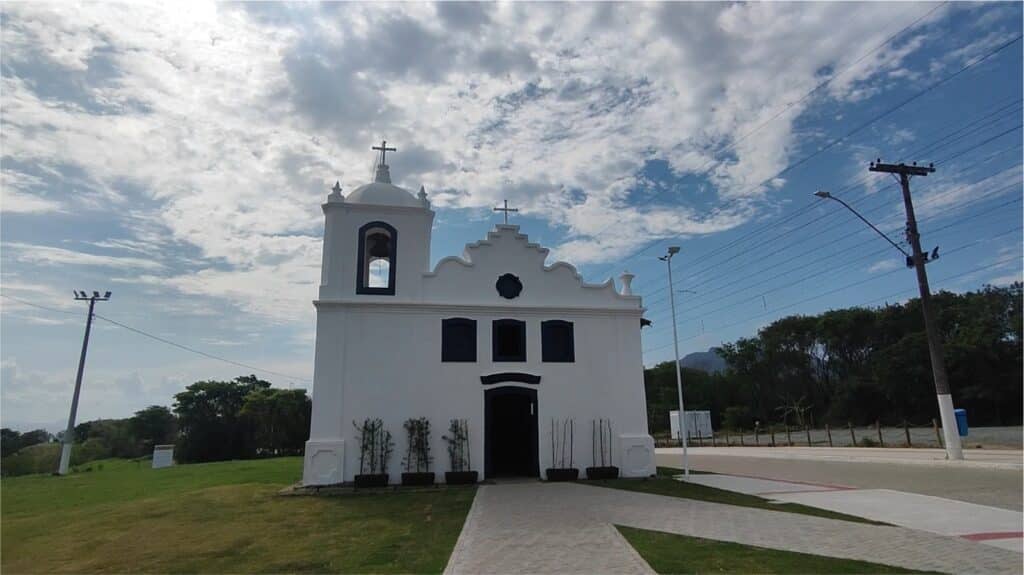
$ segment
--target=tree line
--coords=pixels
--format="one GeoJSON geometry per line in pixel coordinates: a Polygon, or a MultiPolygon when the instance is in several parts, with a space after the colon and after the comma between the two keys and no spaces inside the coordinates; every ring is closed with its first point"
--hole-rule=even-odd
{"type": "MultiPolygon", "coordinates": [[[[715,428],[752,429],[755,423],[801,425],[889,424],[929,425],[938,413],[919,298],[901,304],[834,310],[811,316],[796,315],[779,319],[760,330],[756,336],[740,339],[716,349],[728,366],[721,374],[684,369],[684,399],[687,410],[710,410],[715,428]]],[[[977,291],[960,294],[942,291],[933,296],[955,406],[966,408],[972,425],[1021,425],[1022,418],[1022,284],[1001,287],[986,286],[977,291]]],[[[674,365],[669,361],[644,370],[650,432],[661,435],[669,432],[668,411],[678,407],[674,365]]]]}
{"type": "MultiPolygon", "coordinates": [[[[272,388],[270,383],[250,374],[230,381],[198,381],[174,396],[173,408],[155,405],[136,412],[131,418],[94,420],[75,425],[72,465],[105,458],[137,458],[151,455],[155,445],[175,444],[175,460],[184,463],[301,454],[309,432],[311,401],[304,389],[290,390],[272,388]]],[[[23,433],[5,428],[0,430],[3,474],[46,473],[55,469],[64,432],[53,435],[42,429],[23,433]]]]}

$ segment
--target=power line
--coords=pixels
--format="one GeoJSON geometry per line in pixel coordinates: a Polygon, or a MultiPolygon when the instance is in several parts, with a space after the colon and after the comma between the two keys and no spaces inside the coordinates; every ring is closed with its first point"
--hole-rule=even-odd
{"type": "Polygon", "coordinates": [[[96,317],[103,320],[124,328],[134,333],[183,350],[237,366],[264,372],[286,379],[305,383],[309,383],[308,380],[277,371],[273,371],[231,359],[215,355],[168,340],[154,335],[142,330],[101,315],[97,313],[96,317]]]}
{"type": "MultiPolygon", "coordinates": [[[[755,236],[762,231],[777,227],[794,218],[804,213],[817,203],[813,201],[804,208],[782,221],[769,223],[715,250],[693,260],[690,265],[703,261],[714,255],[738,244],[747,239],[755,236]]],[[[839,218],[839,212],[832,211],[818,216],[812,220],[794,228],[782,232],[768,239],[759,239],[758,244],[759,248],[821,221],[839,218]]],[[[969,152],[979,148],[999,137],[1020,128],[1020,123],[1016,126],[982,142],[973,145],[950,157],[945,158],[936,164],[946,163],[969,152]]],[[[740,252],[715,264],[706,266],[691,273],[689,277],[696,278],[726,262],[742,256],[745,252],[740,252]]],[[[867,183],[869,176],[864,176],[857,181],[852,183],[837,191],[834,195],[840,195],[863,184],[867,183]]],[[[649,297],[666,289],[664,285],[642,295],[649,297]]],[[[644,283],[638,291],[642,291],[644,286],[650,284],[664,276],[662,273],[644,283]]],[[[925,148],[939,149],[956,141],[957,139],[945,143],[937,148],[930,144],[925,148]]],[[[797,245],[811,238],[804,238],[787,246],[797,245]]],[[[968,123],[965,127],[988,118],[986,117],[968,123]]],[[[701,283],[689,286],[690,289],[711,280],[706,280],[701,283]]],[[[904,155],[910,156],[917,155],[916,151],[904,155]]],[[[858,199],[864,199],[869,195],[865,193],[858,199]]],[[[1003,150],[992,156],[1000,154],[1008,150],[1003,150]]],[[[782,250],[777,250],[768,255],[772,255],[782,250]]],[[[965,169],[951,175],[963,173],[965,169]]],[[[859,200],[855,199],[850,202],[855,203],[859,200]]],[[[658,301],[665,300],[661,297],[658,301]]]]}
{"type": "MultiPolygon", "coordinates": [[[[794,217],[806,212],[810,208],[818,204],[813,200],[804,208],[792,216],[778,222],[773,222],[759,228],[715,250],[693,260],[691,264],[700,262],[715,254],[740,243],[744,240],[755,236],[762,231],[780,226],[794,217]]],[[[820,221],[839,218],[839,212],[833,212],[822,214],[812,220],[794,228],[785,231],[769,239],[759,239],[758,247],[760,247],[812,225],[820,221]]],[[[1019,124],[1014,128],[1003,132],[994,137],[973,145],[950,157],[945,158],[935,164],[941,164],[981,147],[995,139],[1020,128],[1019,124]]],[[[740,257],[743,253],[741,252],[717,264],[704,267],[690,274],[691,277],[696,278],[723,263],[740,257]]],[[[833,195],[840,195],[868,182],[870,175],[865,175],[858,180],[837,191],[833,195]]],[[[660,274],[646,282],[637,291],[641,291],[647,285],[664,276],[664,274],[660,274]]],[[[643,295],[647,297],[666,289],[664,284],[662,286],[643,295]]],[[[865,193],[856,199],[850,201],[855,204],[859,199],[863,199],[869,195],[865,193]]],[[[958,140],[958,138],[939,147],[934,149],[939,149],[958,140]]],[[[915,156],[919,152],[912,152],[904,155],[909,156],[915,156]]],[[[953,174],[954,176],[967,170],[962,170],[953,174]]]]}
{"type": "MultiPolygon", "coordinates": [[[[720,289],[751,278],[802,256],[818,251],[816,247],[780,262],[776,262],[755,272],[746,272],[741,278],[717,286],[713,292],[717,293],[720,289]]],[[[919,206],[927,206],[964,190],[968,186],[976,186],[999,175],[996,174],[927,198],[919,206]]],[[[759,260],[763,260],[774,255],[785,251],[792,247],[800,245],[816,237],[835,230],[831,228],[826,228],[802,239],[785,245],[767,254],[759,253],[759,260]]],[[[987,200],[1020,185],[1015,182],[996,190],[985,193],[957,207],[964,208],[987,200]]],[[[883,203],[864,211],[864,215],[870,215],[882,209],[889,207],[889,203],[883,203]]],[[[724,276],[724,274],[716,278],[712,277],[688,286],[692,290],[724,276]]],[[[645,306],[649,309],[663,301],[667,298],[663,296],[651,301],[645,301],[645,306]]],[[[867,232],[868,228],[860,228],[851,235],[845,236],[849,238],[867,232]]],[[[868,240],[846,248],[848,249],[875,242],[868,240]]],[[[960,221],[968,221],[976,216],[969,216],[960,221]]],[[[742,269],[741,266],[732,268],[726,272],[742,269]]],[[[646,294],[645,298],[651,296],[655,291],[650,294],[646,294]]],[[[702,272],[697,272],[692,275],[696,276],[702,272]]],[[[695,299],[702,299],[699,294],[695,299]]],[[[896,233],[900,230],[895,230],[890,233],[896,233]]],[[[932,234],[939,230],[931,230],[932,234]]],[[[749,286],[753,287],[763,282],[749,286]]]]}
{"type": "MultiPolygon", "coordinates": [[[[930,10],[917,18],[851,63],[838,73],[833,75],[819,83],[802,97],[798,100],[788,104],[767,120],[721,149],[712,153],[719,154],[733,149],[752,135],[757,132],[795,106],[804,102],[819,90],[838,78],[844,75],[865,59],[875,53],[887,44],[907,31],[948,3],[947,1],[938,4],[930,10]]],[[[650,245],[624,258],[603,267],[602,272],[616,263],[628,260],[649,249],[650,245]]],[[[618,223],[619,218],[590,236],[595,237],[599,236],[618,223]]],[[[713,157],[696,172],[703,172],[713,164],[721,162],[713,157]]],[[[663,195],[667,190],[662,190],[641,203],[641,205],[652,202],[663,195]]],[[[754,189],[779,176],[777,175],[760,183],[754,189]]],[[[740,198],[736,198],[729,203],[737,203],[740,198]]]]}
{"type": "MultiPolygon", "coordinates": [[[[794,163],[789,164],[781,171],[739,194],[737,200],[743,198],[749,193],[780,177],[856,134],[878,121],[894,113],[919,98],[954,79],[975,66],[982,63],[1020,40],[1024,35],[1020,35],[966,64],[956,71],[934,82],[923,89],[903,100],[898,104],[882,112],[839,137],[832,140],[825,145],[794,163]]],[[[606,267],[628,260],[645,251],[658,242],[665,241],[664,239],[658,239],[627,257],[613,262],[606,267]]],[[[671,237],[670,240],[679,239],[682,234],[671,237]]]]}
{"type": "MultiPolygon", "coordinates": [[[[903,153],[901,157],[913,157],[921,155],[924,150],[935,151],[956,142],[973,133],[963,134],[949,141],[943,141],[956,134],[975,125],[985,122],[994,114],[1002,112],[1009,106],[1014,106],[1022,100],[1017,99],[980,118],[973,120],[951,132],[915,151],[903,153]]],[[[750,232],[693,260],[691,264],[703,261],[767,230],[778,227],[813,208],[818,203],[812,200],[800,210],[780,221],[773,221],[750,232]]],[[[818,216],[813,220],[768,240],[759,239],[759,247],[780,237],[792,233],[817,222],[839,217],[836,212],[830,212],[818,216]]],[[[952,156],[935,163],[942,164],[976,149],[1005,134],[1000,134],[993,138],[976,144],[952,156]]],[[[861,176],[858,180],[835,192],[834,195],[840,195],[870,181],[870,174],[861,176]]],[[[715,266],[709,266],[690,275],[696,277],[715,266]]],[[[663,273],[643,284],[638,291],[642,290],[644,286],[664,276],[663,273]]],[[[666,288],[662,286],[652,292],[647,292],[646,297],[662,291],[666,288]]],[[[736,259],[735,256],[726,260],[736,259]]]]}
{"type": "MultiPolygon", "coordinates": [[[[895,269],[880,275],[864,279],[786,305],[727,324],[715,327],[714,329],[720,330],[737,325],[793,307],[867,283],[878,280],[902,271],[901,269],[895,269]]],[[[938,281],[945,281],[1001,265],[1013,261],[1019,261],[1019,257],[1013,256],[998,261],[994,263],[942,278],[938,281]]],[[[983,241],[987,241],[1020,230],[1024,228],[1018,227],[988,238],[980,239],[947,252],[947,255],[967,248],[983,241]]],[[[644,354],[666,348],[670,343],[643,350],[644,354]]],[[[680,340],[686,341],[706,334],[702,333],[680,340]]],[[[903,293],[909,291],[916,291],[916,288],[909,288],[897,293],[903,293]]],[[[864,303],[849,307],[858,307],[864,303]]],[[[884,297],[894,297],[890,295],[884,297]]]]}
{"type": "MultiPolygon", "coordinates": [[[[103,316],[94,312],[94,317],[135,333],[160,342],[204,357],[236,366],[305,383],[309,383],[308,379],[278,372],[247,364],[211,354],[158,336],[103,316]]],[[[77,315],[72,312],[49,307],[31,302],[5,294],[0,293],[2,297],[36,308],[69,315],[77,315]]]]}
{"type": "MultiPolygon", "coordinates": [[[[730,309],[759,298],[766,294],[798,284],[823,274],[832,272],[852,266],[864,260],[888,251],[890,248],[883,248],[853,260],[849,261],[840,266],[823,270],[804,276],[790,283],[761,292],[757,295],[734,302],[709,311],[681,319],[677,318],[678,322],[686,322],[706,317],[713,314],[730,309]]],[[[839,253],[849,249],[839,250],[800,266],[779,273],[766,279],[689,308],[689,311],[702,307],[759,286],[813,264],[833,257],[839,253]]],[[[931,230],[929,234],[935,234],[944,230],[963,225],[974,219],[999,210],[1014,203],[1020,202],[1023,198],[1015,198],[971,215],[950,224],[931,230]]],[[[998,191],[987,194],[981,198],[966,205],[971,205],[1002,194],[1003,192],[1019,185],[1015,183],[1005,187],[998,191]]],[[[955,189],[945,194],[929,199],[933,201],[951,193],[962,191],[962,189],[955,189]]],[[[876,242],[872,239],[852,247],[876,242]]],[[[650,333],[661,332],[661,329],[653,329],[650,333]]],[[[959,248],[945,253],[955,253],[959,248]]],[[[929,203],[924,201],[922,205],[929,203]]]]}

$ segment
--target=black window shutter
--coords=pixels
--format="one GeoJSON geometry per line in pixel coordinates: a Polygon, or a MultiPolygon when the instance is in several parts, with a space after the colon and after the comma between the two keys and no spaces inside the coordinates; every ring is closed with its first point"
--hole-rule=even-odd
{"type": "Polygon", "coordinates": [[[526,329],[525,322],[512,319],[502,319],[492,321],[492,356],[494,362],[526,362],[526,329]]]}
{"type": "Polygon", "coordinates": [[[476,320],[464,318],[450,318],[442,320],[442,362],[476,362],[476,320]]]}
{"type": "Polygon", "coordinates": [[[541,322],[542,350],[542,362],[575,362],[574,345],[574,331],[572,322],[561,320],[550,320],[541,322]]]}

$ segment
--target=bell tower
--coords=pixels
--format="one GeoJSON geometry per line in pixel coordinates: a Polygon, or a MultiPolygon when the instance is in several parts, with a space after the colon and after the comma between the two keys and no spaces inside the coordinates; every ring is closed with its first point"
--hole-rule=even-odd
{"type": "Polygon", "coordinates": [[[371,149],[380,152],[375,168],[374,181],[358,187],[346,197],[341,192],[340,184],[336,183],[324,206],[325,224],[320,300],[362,300],[375,298],[402,301],[416,300],[420,298],[422,274],[429,271],[431,234],[434,215],[425,191],[421,186],[418,196],[392,183],[389,166],[386,162],[386,152],[397,152],[396,148],[387,146],[385,141],[371,149]]]}

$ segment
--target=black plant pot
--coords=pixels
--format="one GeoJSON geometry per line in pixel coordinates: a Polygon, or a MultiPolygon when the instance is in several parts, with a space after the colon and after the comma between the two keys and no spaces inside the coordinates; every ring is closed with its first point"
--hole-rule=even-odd
{"type": "Polygon", "coordinates": [[[597,466],[595,467],[587,467],[586,470],[587,478],[593,480],[615,479],[619,477],[619,468],[614,466],[597,466]]]}
{"type": "Polygon", "coordinates": [[[354,477],[354,484],[356,488],[385,487],[388,485],[388,474],[359,474],[354,477]]]}
{"type": "Polygon", "coordinates": [[[573,481],[579,478],[579,470],[575,468],[548,468],[546,471],[546,477],[548,481],[573,481]]]}
{"type": "Polygon", "coordinates": [[[468,485],[477,483],[478,479],[478,471],[449,471],[445,473],[445,480],[448,485],[468,485]]]}
{"type": "Polygon", "coordinates": [[[435,480],[435,474],[432,472],[404,472],[401,476],[401,482],[403,486],[429,486],[434,484],[435,480]]]}

